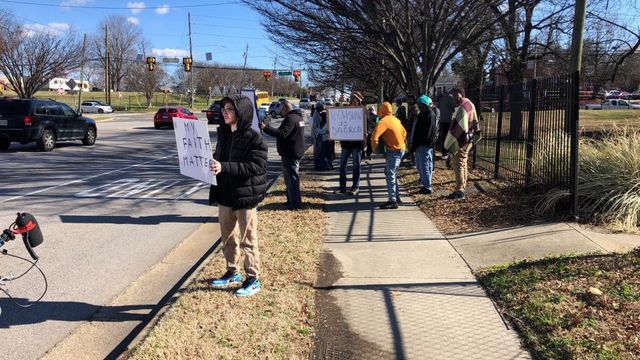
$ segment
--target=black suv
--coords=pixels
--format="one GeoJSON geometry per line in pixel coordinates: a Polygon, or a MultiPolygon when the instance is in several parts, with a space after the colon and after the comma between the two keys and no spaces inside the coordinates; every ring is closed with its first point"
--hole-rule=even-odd
{"type": "Polygon", "coordinates": [[[207,111],[206,109],[206,114],[208,121],[209,124],[218,124],[222,123],[222,101],[220,100],[216,100],[213,104],[212,103],[207,111]]]}
{"type": "Polygon", "coordinates": [[[6,98],[0,98],[0,150],[7,150],[12,142],[19,142],[23,144],[36,141],[41,151],[52,151],[58,140],[81,140],[86,145],[92,145],[96,142],[97,132],[96,121],[83,117],[66,104],[51,100],[6,98]]]}

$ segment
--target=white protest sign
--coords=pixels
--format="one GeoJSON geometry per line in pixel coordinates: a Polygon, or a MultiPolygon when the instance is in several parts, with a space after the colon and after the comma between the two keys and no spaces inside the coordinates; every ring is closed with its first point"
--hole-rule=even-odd
{"type": "Polygon", "coordinates": [[[207,123],[206,121],[175,118],[173,118],[180,170],[181,174],[216,186],[216,178],[210,169],[210,164],[213,159],[212,148],[207,123]]]}
{"type": "Polygon", "coordinates": [[[258,125],[259,120],[258,119],[258,110],[256,100],[255,89],[241,89],[241,94],[248,97],[252,102],[254,106],[253,118],[252,123],[252,128],[258,132],[258,133],[262,133],[258,125]]]}
{"type": "Polygon", "coordinates": [[[365,107],[336,107],[336,108],[327,108],[328,120],[329,136],[330,140],[351,140],[356,141],[365,139],[365,126],[366,122],[365,117],[365,107]]]}

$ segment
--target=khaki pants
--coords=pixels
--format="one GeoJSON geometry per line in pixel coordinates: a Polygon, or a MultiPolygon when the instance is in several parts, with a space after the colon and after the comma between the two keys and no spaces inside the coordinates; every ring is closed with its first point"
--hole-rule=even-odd
{"type": "Polygon", "coordinates": [[[223,252],[227,265],[227,269],[237,271],[239,261],[241,256],[240,247],[244,252],[244,269],[247,277],[258,277],[260,261],[259,260],[258,238],[257,225],[257,208],[233,210],[232,208],[224,206],[219,206],[219,221],[223,243],[223,252]]]}
{"type": "Polygon", "coordinates": [[[452,167],[454,171],[455,177],[456,182],[455,191],[464,192],[466,187],[467,180],[468,174],[468,167],[467,162],[469,153],[473,145],[472,143],[468,143],[461,148],[452,158],[452,167]]]}

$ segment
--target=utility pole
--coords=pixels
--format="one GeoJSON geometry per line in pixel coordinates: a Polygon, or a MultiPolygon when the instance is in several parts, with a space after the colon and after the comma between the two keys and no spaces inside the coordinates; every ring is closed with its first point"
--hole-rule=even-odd
{"type": "Polygon", "coordinates": [[[581,71],[581,65],[583,45],[584,28],[586,15],[586,0],[577,0],[576,3],[574,18],[574,24],[572,36],[571,58],[570,63],[570,72],[581,71]]]}
{"type": "MultiPolygon", "coordinates": [[[[190,58],[193,63],[192,42],[191,21],[190,11],[189,13],[188,11],[188,26],[189,42],[189,46],[190,58]]],[[[190,80],[190,106],[193,107],[194,99],[194,88],[193,69],[189,72],[190,80]]]]}
{"type": "Polygon", "coordinates": [[[571,120],[569,125],[571,136],[570,146],[571,144],[570,157],[571,167],[570,171],[571,207],[574,218],[578,219],[579,208],[578,195],[578,180],[580,171],[579,166],[579,112],[578,107],[580,75],[583,45],[584,27],[586,15],[586,0],[577,0],[575,10],[572,38],[570,69],[573,82],[572,87],[572,106],[567,108],[567,118],[571,120]]]}
{"type": "Polygon", "coordinates": [[[105,49],[106,53],[105,64],[105,100],[108,105],[111,105],[110,87],[110,60],[109,44],[108,33],[108,24],[105,24],[105,49]]]}
{"type": "Polygon", "coordinates": [[[244,88],[245,74],[247,60],[248,54],[248,50],[249,46],[247,42],[246,46],[245,51],[243,55],[244,59],[244,63],[242,71],[241,89],[244,88]]]}
{"type": "Polygon", "coordinates": [[[80,68],[80,88],[78,98],[78,106],[77,111],[80,112],[82,100],[83,86],[83,82],[84,80],[83,75],[85,56],[86,43],[87,39],[87,35],[85,32],[83,39],[83,43],[81,59],[80,68]]]}
{"type": "Polygon", "coordinates": [[[270,96],[272,101],[274,94],[274,85],[277,73],[276,73],[277,55],[274,59],[273,70],[272,75],[273,79],[271,82],[271,94],[270,96]]]}

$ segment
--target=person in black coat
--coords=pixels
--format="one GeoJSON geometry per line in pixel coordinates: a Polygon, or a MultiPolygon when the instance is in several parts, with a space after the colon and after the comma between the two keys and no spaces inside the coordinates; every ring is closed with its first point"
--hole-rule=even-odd
{"type": "Polygon", "coordinates": [[[435,145],[437,136],[437,117],[431,109],[431,100],[427,95],[422,95],[417,100],[417,104],[420,111],[410,134],[410,151],[415,154],[417,170],[420,176],[420,182],[422,186],[418,193],[425,194],[432,194],[432,187],[433,161],[434,156],[433,149],[435,145]]]}
{"type": "Polygon", "coordinates": [[[277,149],[281,157],[283,176],[285,182],[287,198],[286,207],[292,210],[300,209],[302,205],[300,189],[300,185],[299,166],[305,150],[304,129],[304,121],[302,116],[302,112],[299,108],[294,110],[292,105],[287,101],[283,99],[281,109],[281,115],[285,116],[279,128],[274,128],[262,122],[258,126],[267,134],[276,137],[277,149]]]}
{"type": "Polygon", "coordinates": [[[215,287],[224,287],[242,282],[242,277],[238,271],[238,265],[241,254],[240,247],[244,252],[244,268],[247,278],[235,293],[236,296],[250,296],[259,291],[261,287],[258,277],[260,264],[257,231],[257,205],[264,199],[267,188],[267,146],[264,142],[261,134],[251,127],[255,105],[248,97],[241,95],[233,95],[222,100],[222,110],[224,121],[218,128],[218,139],[210,168],[216,176],[217,185],[210,186],[209,205],[217,204],[219,209],[219,220],[223,244],[223,251],[227,264],[227,272],[222,276],[213,280],[210,284],[215,287]]]}

